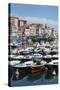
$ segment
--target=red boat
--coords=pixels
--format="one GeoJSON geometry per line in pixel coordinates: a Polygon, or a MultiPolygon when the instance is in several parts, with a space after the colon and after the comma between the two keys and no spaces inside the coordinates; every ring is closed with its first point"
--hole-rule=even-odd
{"type": "Polygon", "coordinates": [[[31,73],[42,72],[40,71],[44,70],[46,63],[46,61],[42,61],[40,62],[39,60],[38,62],[31,64],[29,68],[29,72],[31,73]]]}
{"type": "Polygon", "coordinates": [[[45,69],[43,68],[46,66],[36,66],[34,67],[30,67],[29,72],[32,73],[40,72],[45,69]]]}

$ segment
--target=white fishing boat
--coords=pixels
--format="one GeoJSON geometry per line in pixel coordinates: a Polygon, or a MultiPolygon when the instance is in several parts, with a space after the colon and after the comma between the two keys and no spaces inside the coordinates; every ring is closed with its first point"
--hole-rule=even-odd
{"type": "Polygon", "coordinates": [[[25,56],[27,60],[28,59],[29,60],[34,58],[34,56],[32,55],[27,55],[25,56]]]}
{"type": "Polygon", "coordinates": [[[33,51],[35,49],[32,47],[28,47],[24,50],[29,51],[33,51]]]}
{"type": "Polygon", "coordinates": [[[20,54],[25,55],[30,54],[30,52],[31,51],[27,50],[23,49],[25,50],[20,51],[20,54]]]}
{"type": "Polygon", "coordinates": [[[58,50],[57,49],[53,49],[52,48],[51,53],[58,53],[58,50]]]}
{"type": "Polygon", "coordinates": [[[18,60],[27,58],[23,55],[10,55],[8,56],[12,59],[18,60]]]}
{"type": "Polygon", "coordinates": [[[25,61],[25,62],[17,64],[18,65],[14,65],[14,67],[24,68],[27,67],[31,66],[35,63],[32,61],[25,61]]]}
{"type": "Polygon", "coordinates": [[[35,65],[37,64],[32,61],[27,61],[23,63],[26,64],[24,65],[31,66],[35,65]]]}
{"type": "Polygon", "coordinates": [[[50,55],[46,55],[42,58],[51,59],[53,57],[50,55]]]}
{"type": "Polygon", "coordinates": [[[14,58],[15,55],[11,54],[12,55],[8,55],[9,58],[14,58]]]}
{"type": "Polygon", "coordinates": [[[51,55],[45,55],[44,57],[43,55],[43,60],[48,61],[46,62],[50,62],[52,58],[51,55]]]}
{"type": "Polygon", "coordinates": [[[16,43],[14,42],[9,44],[9,45],[13,47],[15,46],[16,47],[20,46],[16,43]]]}
{"type": "Polygon", "coordinates": [[[12,66],[20,63],[20,61],[14,60],[13,61],[9,61],[8,64],[12,66]]]}
{"type": "Polygon", "coordinates": [[[34,54],[34,58],[42,58],[44,56],[40,55],[42,54],[36,53],[34,54]]]}
{"type": "Polygon", "coordinates": [[[27,65],[23,63],[21,63],[19,64],[12,66],[18,68],[23,68],[27,67],[27,65]]]}
{"type": "Polygon", "coordinates": [[[52,55],[52,59],[58,59],[58,55],[56,54],[57,55],[52,55]]]}
{"type": "Polygon", "coordinates": [[[43,50],[39,47],[39,48],[34,49],[34,52],[38,53],[43,50]]]}
{"type": "Polygon", "coordinates": [[[18,49],[13,49],[15,50],[11,50],[11,54],[15,54],[13,55],[18,54],[18,49]]]}
{"type": "Polygon", "coordinates": [[[19,53],[20,52],[24,51],[24,49],[19,49],[19,53]]]}
{"type": "Polygon", "coordinates": [[[52,61],[46,64],[50,65],[58,65],[58,60],[52,60],[52,61]]]}

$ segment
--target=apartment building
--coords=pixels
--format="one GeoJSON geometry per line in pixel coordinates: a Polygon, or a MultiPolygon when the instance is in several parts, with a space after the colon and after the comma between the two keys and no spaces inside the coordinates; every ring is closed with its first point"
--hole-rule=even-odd
{"type": "Polygon", "coordinates": [[[10,27],[9,25],[10,29],[10,32],[17,32],[18,30],[18,22],[19,18],[14,16],[10,16],[9,19],[9,23],[10,27]]]}
{"type": "Polygon", "coordinates": [[[9,36],[10,40],[10,43],[14,43],[12,44],[16,45],[16,42],[18,46],[21,46],[22,36],[21,32],[19,32],[19,28],[18,24],[19,22],[19,18],[14,16],[9,16],[9,25],[10,37],[9,36]]]}
{"type": "Polygon", "coordinates": [[[22,47],[27,47],[27,37],[30,36],[36,36],[43,37],[45,33],[46,37],[47,37],[51,35],[57,37],[58,35],[57,31],[52,28],[48,27],[48,25],[44,24],[46,25],[39,23],[30,23],[30,24],[26,21],[28,20],[25,20],[19,17],[19,18],[14,16],[10,16],[9,19],[9,28],[11,41],[19,44],[21,48],[22,47]]]}
{"type": "Polygon", "coordinates": [[[27,29],[27,26],[25,30],[25,35],[28,36],[36,36],[36,26],[32,24],[29,24],[27,29]]]}

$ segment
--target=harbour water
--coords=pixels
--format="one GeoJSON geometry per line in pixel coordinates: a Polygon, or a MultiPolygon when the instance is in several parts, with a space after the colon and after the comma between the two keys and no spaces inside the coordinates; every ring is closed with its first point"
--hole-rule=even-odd
{"type": "MultiPolygon", "coordinates": [[[[13,74],[10,78],[11,86],[26,86],[39,85],[45,85],[54,84],[58,84],[58,74],[54,75],[51,75],[53,74],[49,71],[51,70],[46,71],[44,70],[43,72],[29,73],[23,71],[23,75],[20,75],[22,76],[17,79],[13,74]]],[[[15,71],[15,69],[10,72],[13,72],[14,74],[15,71]]]]}

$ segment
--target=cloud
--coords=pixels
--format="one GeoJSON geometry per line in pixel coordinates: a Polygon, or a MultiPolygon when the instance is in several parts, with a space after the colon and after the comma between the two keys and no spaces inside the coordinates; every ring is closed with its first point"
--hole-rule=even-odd
{"type": "Polygon", "coordinates": [[[37,23],[46,24],[52,28],[58,29],[58,21],[45,18],[33,17],[27,16],[29,17],[20,17],[28,21],[28,23],[37,23]]]}
{"type": "Polygon", "coordinates": [[[34,22],[39,23],[46,24],[52,27],[53,28],[54,28],[58,29],[58,21],[45,18],[33,17],[25,17],[25,18],[29,23],[34,22]]]}

